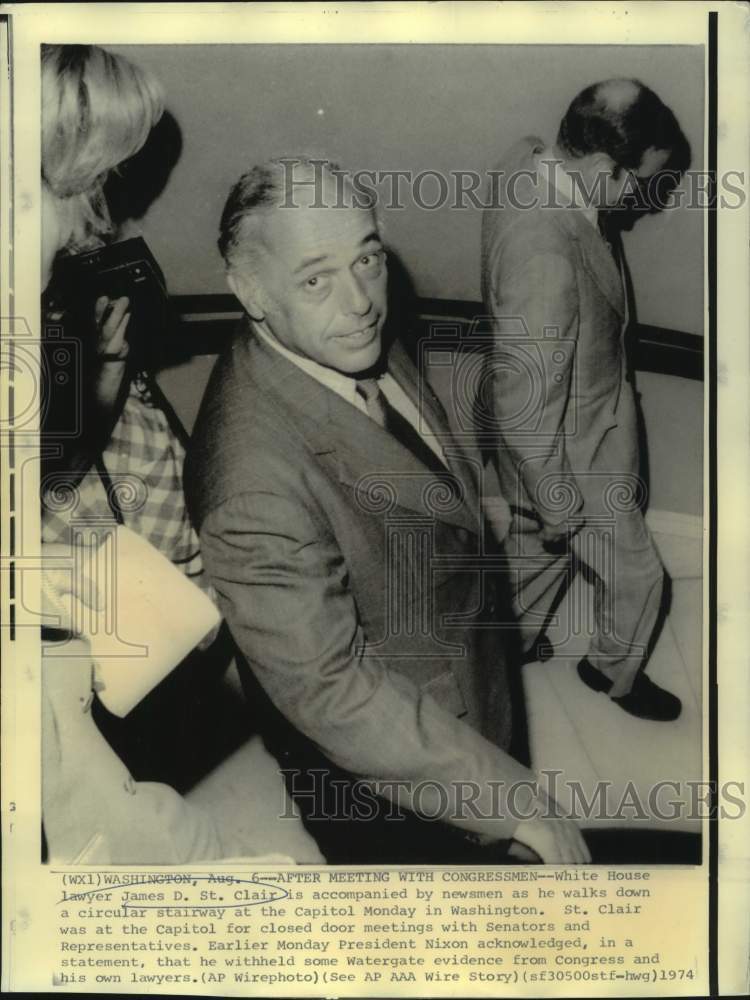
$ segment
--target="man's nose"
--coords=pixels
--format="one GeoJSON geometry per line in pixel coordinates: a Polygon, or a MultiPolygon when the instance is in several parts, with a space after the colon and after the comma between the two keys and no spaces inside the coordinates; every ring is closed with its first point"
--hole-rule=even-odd
{"type": "Polygon", "coordinates": [[[342,306],[346,312],[350,313],[357,316],[366,316],[369,312],[372,306],[372,301],[367,292],[363,284],[356,275],[351,274],[345,279],[341,294],[342,298],[342,306]]]}

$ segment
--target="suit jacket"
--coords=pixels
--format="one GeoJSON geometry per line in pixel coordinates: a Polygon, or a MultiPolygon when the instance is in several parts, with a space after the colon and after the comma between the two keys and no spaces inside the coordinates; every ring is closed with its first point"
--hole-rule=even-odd
{"type": "MultiPolygon", "coordinates": [[[[482,548],[481,514],[470,462],[452,448],[444,411],[430,389],[418,385],[416,370],[399,345],[389,352],[389,370],[443,439],[454,476],[437,477],[375,422],[243,328],[213,371],[195,429],[185,477],[189,506],[200,531],[204,560],[235,640],[271,700],[294,726],[348,773],[366,778],[440,782],[446,790],[438,799],[450,808],[457,782],[475,781],[480,791],[479,808],[496,819],[456,821],[456,825],[499,839],[510,837],[515,824],[493,800],[489,783],[529,779],[529,772],[504,752],[512,734],[503,630],[493,623],[498,613],[495,579],[480,571],[482,548]]],[[[387,796],[407,802],[397,790],[387,796]]]]}
{"type": "Polygon", "coordinates": [[[494,385],[492,399],[498,469],[505,495],[512,504],[535,510],[545,524],[555,525],[577,511],[609,514],[627,505],[628,494],[637,492],[638,463],[636,409],[632,387],[628,382],[623,341],[626,311],[621,272],[606,242],[580,209],[544,206],[555,205],[555,191],[537,171],[534,156],[545,147],[541,140],[528,138],[515,146],[498,166],[492,184],[490,208],[484,212],[482,232],[482,287],[484,302],[493,319],[494,346],[486,357],[494,385]]]}

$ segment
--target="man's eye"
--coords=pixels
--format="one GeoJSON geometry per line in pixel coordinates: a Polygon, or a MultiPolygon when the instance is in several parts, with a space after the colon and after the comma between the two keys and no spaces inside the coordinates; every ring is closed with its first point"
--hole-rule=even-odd
{"type": "Polygon", "coordinates": [[[380,262],[382,258],[382,251],[375,251],[364,255],[359,260],[360,266],[367,268],[372,268],[377,266],[380,262]]]}
{"type": "Polygon", "coordinates": [[[317,274],[303,280],[300,287],[304,292],[314,293],[317,295],[321,295],[329,289],[330,285],[330,277],[325,274],[317,274]]]}

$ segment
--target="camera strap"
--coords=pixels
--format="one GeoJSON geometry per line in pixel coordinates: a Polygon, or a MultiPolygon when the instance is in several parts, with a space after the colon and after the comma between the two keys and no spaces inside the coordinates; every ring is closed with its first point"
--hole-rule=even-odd
{"type": "Polygon", "coordinates": [[[119,525],[124,525],[125,521],[117,496],[117,491],[114,486],[101,454],[97,455],[94,463],[105,491],[108,505],[114,518],[119,525]]]}

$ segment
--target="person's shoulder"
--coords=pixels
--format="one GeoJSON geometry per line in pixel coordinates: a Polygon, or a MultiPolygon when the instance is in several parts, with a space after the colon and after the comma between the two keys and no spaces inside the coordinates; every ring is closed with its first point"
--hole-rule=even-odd
{"type": "Polygon", "coordinates": [[[527,232],[537,228],[544,230],[546,224],[552,220],[545,220],[546,213],[540,213],[539,208],[544,203],[544,187],[538,171],[536,155],[544,150],[544,141],[534,136],[527,136],[516,143],[488,173],[487,199],[483,220],[483,233],[485,242],[503,240],[516,235],[519,223],[523,223],[522,229],[527,232]]]}
{"type": "Polygon", "coordinates": [[[246,409],[246,405],[253,401],[255,394],[250,391],[247,383],[251,382],[250,374],[243,363],[243,356],[246,352],[242,331],[238,330],[230,342],[218,356],[210,375],[204,392],[192,436],[192,445],[194,450],[204,447],[210,449],[214,441],[225,429],[226,425],[240,418],[246,409]]]}
{"type": "Polygon", "coordinates": [[[194,432],[194,448],[204,448],[219,455],[227,449],[236,450],[236,457],[239,461],[244,453],[256,453],[264,449],[278,450],[278,441],[285,436],[295,437],[292,418],[286,414],[277,397],[263,381],[262,373],[256,371],[252,362],[252,353],[242,344],[236,344],[233,349],[219,358],[209,381],[194,432]]]}
{"type": "Polygon", "coordinates": [[[504,171],[499,180],[498,194],[492,209],[485,212],[483,231],[483,246],[485,266],[493,268],[501,265],[506,270],[542,253],[566,258],[572,262],[575,257],[575,243],[562,208],[551,203],[548,192],[538,177],[535,167],[534,155],[539,142],[530,138],[517,147],[515,155],[506,157],[504,171]]]}
{"type": "Polygon", "coordinates": [[[524,258],[542,253],[573,259],[575,251],[573,238],[560,216],[564,209],[546,208],[541,206],[527,212],[516,212],[511,223],[503,235],[502,250],[505,256],[524,258]]]}
{"type": "Polygon", "coordinates": [[[263,384],[252,363],[252,346],[241,333],[217,360],[208,383],[189,447],[185,475],[186,492],[196,507],[199,517],[228,497],[274,480],[288,468],[294,466],[294,453],[299,450],[298,435],[290,418],[263,384]]]}

